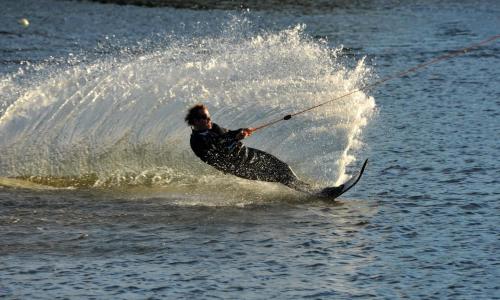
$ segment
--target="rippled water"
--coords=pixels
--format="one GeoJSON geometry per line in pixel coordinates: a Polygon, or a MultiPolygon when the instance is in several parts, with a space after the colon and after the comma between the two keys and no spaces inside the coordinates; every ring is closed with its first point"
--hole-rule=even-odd
{"type": "Polygon", "coordinates": [[[500,6],[496,1],[419,1],[409,4],[384,1],[334,6],[315,3],[313,9],[271,8],[243,13],[220,10],[197,11],[42,0],[38,1],[5,1],[0,4],[7,17],[0,19],[1,129],[0,176],[37,176],[45,181],[54,176],[71,187],[71,178],[95,187],[54,189],[32,185],[28,188],[0,187],[0,295],[12,299],[91,298],[204,298],[423,299],[500,299],[499,268],[500,173],[498,133],[500,129],[499,46],[497,42],[347,100],[347,102],[270,129],[248,142],[283,157],[304,177],[324,184],[331,183],[353,170],[365,156],[371,161],[360,184],[334,204],[302,196],[276,185],[250,182],[220,175],[197,162],[187,147],[188,132],[181,120],[184,108],[208,91],[209,104],[220,123],[230,127],[253,125],[321,100],[413,66],[450,51],[498,34],[500,6]],[[24,29],[16,20],[26,16],[32,24],[24,29]],[[224,77],[225,87],[220,90],[212,76],[224,77]],[[174,86],[181,79],[187,87],[165,89],[163,83],[174,86]],[[71,95],[79,105],[70,106],[64,96],[71,95]],[[195,72],[188,64],[199,61],[202,67],[195,72]],[[154,105],[171,119],[155,115],[154,105]],[[137,110],[150,117],[132,119],[137,110]]]}

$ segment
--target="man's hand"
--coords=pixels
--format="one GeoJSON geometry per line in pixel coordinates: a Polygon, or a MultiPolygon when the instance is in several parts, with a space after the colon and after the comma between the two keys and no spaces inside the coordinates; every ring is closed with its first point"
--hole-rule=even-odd
{"type": "Polygon", "coordinates": [[[239,140],[243,139],[251,135],[255,130],[254,128],[245,128],[241,130],[241,132],[235,137],[239,140]]]}

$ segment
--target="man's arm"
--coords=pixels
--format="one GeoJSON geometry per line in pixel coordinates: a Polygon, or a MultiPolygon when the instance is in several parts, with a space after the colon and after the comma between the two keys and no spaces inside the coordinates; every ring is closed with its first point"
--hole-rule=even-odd
{"type": "Polygon", "coordinates": [[[225,128],[221,127],[215,123],[212,123],[212,130],[213,130],[219,134],[224,136],[224,138],[232,138],[238,140],[239,140],[243,139],[251,135],[255,130],[254,128],[242,128],[235,130],[229,130],[225,128]]]}
{"type": "Polygon", "coordinates": [[[216,123],[212,123],[212,131],[213,131],[220,135],[224,135],[225,133],[229,132],[229,130],[225,128],[221,127],[217,124],[216,123]]]}
{"type": "Polygon", "coordinates": [[[251,135],[254,131],[254,129],[252,128],[240,128],[240,129],[228,131],[224,134],[226,138],[231,138],[237,141],[241,140],[251,135]]]}

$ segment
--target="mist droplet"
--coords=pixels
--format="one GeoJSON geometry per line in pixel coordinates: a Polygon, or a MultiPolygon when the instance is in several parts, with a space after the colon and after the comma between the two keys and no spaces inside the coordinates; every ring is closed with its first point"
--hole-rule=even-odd
{"type": "Polygon", "coordinates": [[[25,27],[25,28],[29,26],[30,24],[28,20],[29,19],[23,18],[22,18],[18,20],[18,23],[24,27],[25,27]]]}

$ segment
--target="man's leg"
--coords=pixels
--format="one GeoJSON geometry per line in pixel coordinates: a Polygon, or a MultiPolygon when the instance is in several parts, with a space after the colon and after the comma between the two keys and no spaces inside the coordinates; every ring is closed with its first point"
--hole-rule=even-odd
{"type": "Polygon", "coordinates": [[[273,182],[277,182],[287,186],[298,191],[308,193],[312,193],[316,192],[311,185],[299,179],[290,167],[289,165],[270,154],[257,149],[248,148],[253,152],[251,156],[254,161],[254,168],[257,174],[258,180],[273,182]]]}

